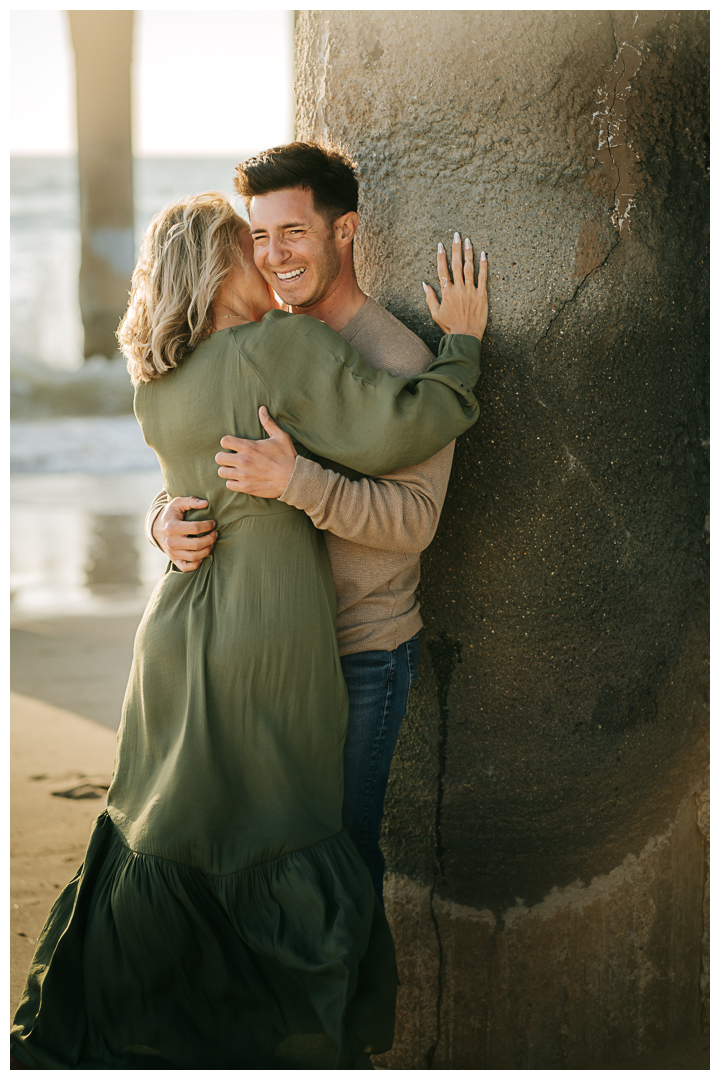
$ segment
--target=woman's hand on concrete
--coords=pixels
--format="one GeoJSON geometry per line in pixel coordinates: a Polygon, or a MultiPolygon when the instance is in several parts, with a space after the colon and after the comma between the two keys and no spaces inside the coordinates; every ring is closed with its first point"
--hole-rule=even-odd
{"type": "Polygon", "coordinates": [[[191,497],[179,497],[170,501],[157,516],[152,527],[152,534],[160,547],[181,571],[188,572],[197,569],[201,563],[211,552],[218,537],[214,520],[196,521],[184,521],[184,513],[190,510],[201,509],[208,505],[207,500],[191,497]]]}
{"type": "Polygon", "coordinates": [[[485,252],[481,252],[479,266],[477,287],[474,283],[473,250],[469,238],[462,245],[459,234],[455,233],[452,249],[452,281],[448,270],[446,251],[441,243],[438,247],[437,265],[440,282],[441,302],[438,302],[434,289],[423,282],[427,303],[432,317],[445,333],[466,334],[482,339],[486,327],[488,314],[487,291],[487,263],[485,252]]]}

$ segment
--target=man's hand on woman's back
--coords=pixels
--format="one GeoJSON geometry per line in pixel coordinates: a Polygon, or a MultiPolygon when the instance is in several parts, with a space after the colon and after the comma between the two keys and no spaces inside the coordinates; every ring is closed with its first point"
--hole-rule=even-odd
{"type": "Polygon", "coordinates": [[[268,439],[254,440],[241,439],[234,436],[224,436],[220,443],[226,452],[219,452],[215,459],[220,466],[217,474],[226,480],[226,486],[231,490],[269,499],[278,498],[286,489],[294,470],[297,453],[291,438],[271,418],[265,406],[260,406],[259,419],[268,436],[268,439]]]}
{"type": "Polygon", "coordinates": [[[201,509],[208,505],[207,500],[191,497],[179,497],[170,501],[157,516],[152,527],[152,534],[160,547],[181,571],[188,572],[197,569],[202,561],[210,554],[218,537],[214,520],[198,521],[185,521],[184,516],[187,511],[201,509]]]}

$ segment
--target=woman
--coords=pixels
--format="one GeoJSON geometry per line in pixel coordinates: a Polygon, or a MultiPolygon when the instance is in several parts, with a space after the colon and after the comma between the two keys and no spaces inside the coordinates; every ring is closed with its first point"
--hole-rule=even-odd
{"type": "MultiPolygon", "coordinates": [[[[22,1068],[370,1068],[367,1055],[391,1047],[396,979],[392,940],[368,873],[341,825],[342,757],[347,700],[335,640],[333,587],[322,537],[303,513],[276,501],[230,492],[217,474],[213,454],[227,430],[258,439],[261,404],[307,450],[373,475],[425,460],[475,421],[479,343],[472,337],[449,337],[427,374],[408,381],[368,367],[344,340],[315,319],[281,313],[253,262],[251,233],[223,196],[213,193],[182,200],[153,219],[133,279],[130,307],[118,334],[136,389],[135,409],[147,442],[157,451],[169,495],[192,491],[208,499],[220,534],[212,554],[191,574],[169,566],[157,585],[138,629],[107,809],[96,821],[83,867],[56,901],[38,945],[12,1035],[12,1050],[22,1068]]],[[[483,333],[484,275],[480,289],[461,283],[447,288],[438,319],[454,333],[483,333]]]]}

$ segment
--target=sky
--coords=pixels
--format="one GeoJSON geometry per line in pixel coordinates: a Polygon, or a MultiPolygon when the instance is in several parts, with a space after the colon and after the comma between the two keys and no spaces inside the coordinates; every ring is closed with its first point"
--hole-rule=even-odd
{"type": "MultiPolygon", "coordinates": [[[[133,71],[133,148],[137,155],[222,156],[254,151],[293,139],[293,12],[289,10],[249,11],[139,11],[135,12],[133,71]],[[187,72],[187,78],[178,78],[178,72],[187,72]]],[[[12,88],[10,147],[11,154],[70,154],[76,150],[74,60],[66,11],[53,10],[12,11],[10,15],[12,88]]]]}

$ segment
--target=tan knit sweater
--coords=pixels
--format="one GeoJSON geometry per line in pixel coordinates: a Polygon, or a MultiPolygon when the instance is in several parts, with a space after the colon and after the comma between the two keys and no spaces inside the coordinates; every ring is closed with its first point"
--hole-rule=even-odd
{"type": "MultiPolygon", "coordinates": [[[[423,626],[415,593],[420,578],[420,552],[429,544],[435,534],[448,483],[454,448],[452,444],[423,464],[394,472],[377,479],[351,479],[302,456],[297,457],[293,474],[279,500],[305,511],[318,529],[324,530],[337,596],[337,627],[340,655],[370,650],[393,650],[411,637],[423,626]]],[[[426,345],[370,296],[341,334],[371,366],[409,377],[424,371],[435,357],[426,345]]],[[[168,498],[164,491],[155,498],[146,520],[147,534],[152,543],[152,524],[168,498]]]]}

